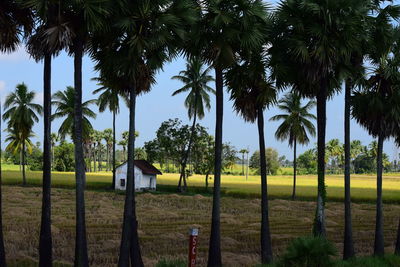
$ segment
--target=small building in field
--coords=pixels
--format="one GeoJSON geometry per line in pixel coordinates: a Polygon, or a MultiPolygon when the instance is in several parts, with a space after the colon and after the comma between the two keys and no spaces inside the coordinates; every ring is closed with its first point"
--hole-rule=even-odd
{"type": "MultiPolygon", "coordinates": [[[[135,191],[152,190],[156,190],[156,179],[158,174],[163,174],[151,164],[145,160],[134,160],[135,184],[135,191]]],[[[127,182],[127,162],[126,162],[116,167],[116,175],[115,190],[126,190],[127,182]]]]}

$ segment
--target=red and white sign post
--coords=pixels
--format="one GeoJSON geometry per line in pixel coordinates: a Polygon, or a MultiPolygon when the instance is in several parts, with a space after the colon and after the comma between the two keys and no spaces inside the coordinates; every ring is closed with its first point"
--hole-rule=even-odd
{"type": "Polygon", "coordinates": [[[189,261],[188,266],[191,267],[195,267],[196,263],[197,248],[197,244],[198,236],[199,229],[195,228],[191,228],[189,232],[190,235],[189,240],[189,261]]]}

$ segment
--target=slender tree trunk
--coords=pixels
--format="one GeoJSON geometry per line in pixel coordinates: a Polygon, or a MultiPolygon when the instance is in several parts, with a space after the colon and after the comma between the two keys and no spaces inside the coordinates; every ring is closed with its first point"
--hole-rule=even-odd
{"type": "Polygon", "coordinates": [[[39,266],[44,267],[52,267],[52,246],[51,223],[51,54],[46,54],[44,60],[44,90],[43,103],[44,107],[43,111],[44,119],[43,159],[43,179],[42,188],[43,192],[42,199],[42,204],[41,225],[39,243],[39,266]]]}
{"type": "Polygon", "coordinates": [[[221,252],[220,241],[220,190],[221,178],[222,156],[222,141],[223,119],[223,73],[222,69],[218,65],[215,68],[216,92],[216,116],[215,139],[214,175],[213,202],[212,210],[212,214],[211,231],[209,244],[208,267],[222,266],[221,252]]]}
{"type": "Polygon", "coordinates": [[[191,129],[191,134],[189,140],[188,147],[185,153],[184,154],[181,165],[181,168],[180,181],[183,179],[184,181],[184,187],[182,191],[181,185],[181,181],[180,183],[179,181],[178,190],[180,192],[186,192],[187,188],[186,179],[186,167],[188,158],[190,154],[192,144],[195,132],[195,128],[197,116],[196,107],[196,103],[195,105],[195,111],[193,119],[193,123],[191,129]]]}
{"type": "Polygon", "coordinates": [[[93,165],[94,169],[94,172],[97,172],[97,168],[96,163],[97,165],[96,150],[96,145],[94,142],[93,153],[93,157],[94,167],[93,165]]]}
{"type": "Polygon", "coordinates": [[[347,79],[345,85],[345,116],[344,120],[345,122],[344,129],[345,127],[344,146],[345,161],[344,168],[344,173],[345,199],[344,203],[345,213],[345,223],[344,236],[343,259],[345,260],[354,257],[355,253],[353,244],[352,229],[351,203],[351,192],[350,161],[351,156],[350,145],[350,114],[351,110],[350,102],[352,83],[350,79],[347,79]]]}
{"type": "Polygon", "coordinates": [[[85,182],[86,182],[83,149],[82,126],[82,69],[83,43],[78,37],[74,42],[74,85],[75,89],[74,110],[75,108],[74,117],[74,127],[75,167],[76,189],[76,229],[75,252],[75,259],[74,266],[79,267],[85,267],[89,266],[88,261],[85,216],[85,202],[84,198],[85,182]]]}
{"type": "Polygon", "coordinates": [[[22,151],[22,166],[23,182],[23,186],[26,186],[27,182],[26,184],[26,178],[25,161],[26,156],[25,151],[26,149],[25,140],[23,140],[22,151]]]}
{"type": "Polygon", "coordinates": [[[374,255],[379,256],[384,256],[384,246],[383,223],[383,215],[382,192],[382,177],[383,167],[382,162],[383,146],[384,138],[382,132],[378,138],[377,164],[377,189],[376,212],[376,221],[375,234],[374,251],[374,255]]]}
{"type": "Polygon", "coordinates": [[[51,149],[52,151],[51,165],[51,169],[54,170],[54,159],[55,155],[54,151],[54,147],[53,144],[51,149]]]}
{"type": "Polygon", "coordinates": [[[107,142],[106,145],[106,171],[109,171],[109,146],[107,142]]]}
{"type": "MultiPolygon", "coordinates": [[[[395,254],[399,256],[400,254],[400,220],[399,218],[399,223],[397,233],[397,238],[395,248],[395,254]]],[[[0,222],[1,224],[1,220],[0,222]]]]}
{"type": "Polygon", "coordinates": [[[244,177],[244,153],[242,153],[242,174],[244,177]]]}
{"type": "Polygon", "coordinates": [[[260,160],[261,188],[261,250],[261,258],[262,264],[267,264],[273,261],[271,237],[269,223],[268,204],[267,181],[267,176],[266,155],[265,150],[264,127],[264,119],[263,112],[262,108],[258,108],[258,126],[259,138],[260,160]]]}
{"type": "Polygon", "coordinates": [[[313,231],[315,236],[326,236],[325,221],[325,198],[326,194],[325,183],[325,145],[326,123],[326,112],[327,90],[327,81],[324,79],[319,90],[317,94],[317,115],[318,153],[318,188],[317,203],[316,214],[313,231]]]}
{"type": "Polygon", "coordinates": [[[116,114],[114,110],[113,112],[113,139],[112,150],[113,148],[112,155],[112,176],[113,174],[112,186],[113,190],[115,187],[116,177],[115,173],[116,169],[116,123],[115,125],[116,119],[116,114]]]}
{"type": "MultiPolygon", "coordinates": [[[[2,216],[3,209],[2,208],[2,150],[0,145],[0,267],[1,266],[6,266],[5,250],[4,243],[3,231],[2,216]]],[[[1,145],[1,131],[2,133],[1,124],[2,119],[1,106],[1,100],[0,103],[0,143],[1,145]]]]}
{"type": "Polygon", "coordinates": [[[207,173],[205,179],[205,183],[206,191],[208,191],[209,181],[208,183],[209,173],[207,173]]]}
{"type": "Polygon", "coordinates": [[[137,223],[135,205],[135,185],[134,162],[135,132],[135,124],[136,90],[133,86],[130,91],[130,103],[129,107],[130,111],[129,122],[128,156],[127,167],[127,181],[123,220],[122,233],[118,266],[121,267],[128,267],[130,262],[129,259],[131,255],[132,266],[143,266],[140,250],[139,241],[137,230],[137,223]]]}
{"type": "Polygon", "coordinates": [[[294,172],[293,175],[293,187],[292,196],[292,200],[295,200],[296,194],[296,185],[297,167],[297,159],[296,155],[297,141],[295,137],[294,142],[294,147],[293,154],[294,152],[293,167],[294,172]]]}

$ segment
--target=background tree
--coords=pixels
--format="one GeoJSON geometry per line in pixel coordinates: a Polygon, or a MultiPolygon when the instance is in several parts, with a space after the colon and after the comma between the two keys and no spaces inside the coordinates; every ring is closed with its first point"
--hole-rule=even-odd
{"type": "MultiPolygon", "coordinates": [[[[270,148],[266,148],[265,155],[266,155],[266,159],[267,173],[272,175],[276,175],[280,167],[280,161],[279,163],[278,153],[276,149],[272,148],[268,147],[270,148]]],[[[260,174],[260,154],[259,150],[258,150],[254,152],[250,158],[249,162],[249,166],[254,169],[256,174],[260,174]]]]}
{"type": "Polygon", "coordinates": [[[22,173],[23,175],[23,185],[26,185],[26,175],[25,171],[26,159],[26,140],[30,137],[34,123],[39,121],[38,115],[42,115],[42,107],[38,104],[33,103],[35,96],[35,91],[29,91],[26,85],[23,83],[17,85],[15,91],[7,95],[4,105],[4,109],[3,120],[8,120],[8,128],[11,129],[16,136],[16,140],[20,140],[20,144],[22,145],[21,150],[22,173]]]}
{"type": "MultiPolygon", "coordinates": [[[[181,180],[185,178],[187,161],[189,157],[195,132],[195,127],[197,118],[202,119],[204,116],[205,107],[208,111],[211,107],[209,93],[215,94],[215,90],[208,86],[208,82],[214,81],[213,77],[209,73],[211,70],[211,66],[203,70],[204,66],[200,58],[193,57],[188,59],[186,66],[186,70],[180,72],[178,76],[173,76],[172,79],[178,80],[185,84],[183,87],[175,91],[172,95],[174,96],[178,94],[189,92],[184,103],[188,111],[188,117],[193,120],[189,142],[187,146],[187,150],[183,153],[181,167],[181,171],[179,185],[181,185],[181,180]]],[[[178,187],[178,191],[182,191],[182,187],[178,187]]]]}
{"type": "Polygon", "coordinates": [[[295,200],[296,190],[296,179],[297,169],[296,158],[297,160],[296,151],[297,142],[298,144],[305,145],[309,143],[309,139],[308,134],[315,137],[316,130],[311,120],[316,120],[315,115],[311,114],[310,111],[316,104],[313,100],[302,106],[300,95],[294,92],[292,92],[285,95],[284,98],[279,101],[278,108],[287,113],[273,116],[270,120],[275,121],[283,120],[282,124],[280,125],[275,133],[275,137],[279,140],[288,140],[289,146],[293,148],[294,157],[293,160],[293,184],[292,199],[295,200]]]}
{"type": "MultiPolygon", "coordinates": [[[[113,144],[113,130],[109,128],[103,131],[103,135],[102,135],[105,142],[106,148],[106,171],[109,171],[110,169],[110,152],[112,148],[113,144]]],[[[113,185],[115,185],[115,181],[113,181],[113,185]]]]}
{"type": "MultiPolygon", "coordinates": [[[[54,113],[52,116],[52,120],[60,118],[64,118],[64,119],[58,131],[58,134],[61,139],[65,139],[66,135],[70,135],[73,140],[74,138],[74,123],[75,105],[74,100],[75,95],[74,88],[69,86],[63,91],[57,91],[52,97],[52,105],[56,108],[54,113]]],[[[83,113],[82,122],[83,136],[88,137],[92,128],[89,118],[96,119],[96,113],[91,110],[89,106],[96,103],[96,100],[92,99],[82,103],[82,115],[83,113]]]]}
{"type": "MultiPolygon", "coordinates": [[[[112,132],[112,171],[113,175],[112,182],[112,188],[115,188],[115,178],[116,180],[115,173],[116,161],[115,157],[116,149],[115,150],[116,142],[116,129],[115,124],[116,118],[116,114],[118,114],[120,109],[119,100],[119,94],[124,92],[120,90],[117,90],[115,86],[111,83],[104,77],[100,77],[95,79],[98,83],[99,88],[94,91],[93,94],[101,93],[97,100],[97,104],[100,112],[104,112],[108,108],[110,112],[112,112],[113,116],[113,120],[112,125],[113,125],[112,132]]],[[[123,97],[126,104],[128,104],[127,94],[122,94],[122,98],[123,97]]]]}
{"type": "Polygon", "coordinates": [[[246,149],[242,149],[238,152],[241,154],[242,154],[242,175],[245,175],[244,169],[245,159],[245,154],[247,154],[250,152],[246,149]]]}

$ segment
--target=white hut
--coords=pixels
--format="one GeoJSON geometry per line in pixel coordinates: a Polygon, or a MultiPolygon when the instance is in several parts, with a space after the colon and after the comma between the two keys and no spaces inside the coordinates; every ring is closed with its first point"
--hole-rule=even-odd
{"type": "MultiPolygon", "coordinates": [[[[134,160],[135,182],[135,191],[152,190],[156,190],[156,176],[159,174],[163,174],[151,164],[145,160],[134,160]]],[[[127,168],[127,161],[116,168],[116,175],[115,190],[126,190],[127,168]]]]}

